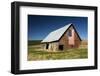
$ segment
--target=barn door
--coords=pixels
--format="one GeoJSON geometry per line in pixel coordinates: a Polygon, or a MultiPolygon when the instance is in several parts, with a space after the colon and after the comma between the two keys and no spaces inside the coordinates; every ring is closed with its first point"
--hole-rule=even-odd
{"type": "Polygon", "coordinates": [[[49,47],[49,44],[46,44],[46,49],[50,48],[49,47]]]}
{"type": "Polygon", "coordinates": [[[59,45],[59,50],[63,50],[63,45],[59,45]]]}

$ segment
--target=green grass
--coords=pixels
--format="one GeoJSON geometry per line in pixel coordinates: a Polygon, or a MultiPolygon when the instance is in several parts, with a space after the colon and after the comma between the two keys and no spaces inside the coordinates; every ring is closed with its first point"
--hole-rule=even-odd
{"type": "Polygon", "coordinates": [[[57,52],[49,52],[45,50],[41,50],[40,47],[41,49],[40,45],[34,46],[36,45],[32,46],[29,45],[28,48],[28,59],[29,61],[36,60],[55,60],[59,59],[57,60],[62,59],[81,59],[88,58],[88,51],[86,47],[84,48],[70,49],[65,50],[61,51],[58,50],[57,52]]]}
{"type": "Polygon", "coordinates": [[[42,40],[29,40],[28,43],[28,45],[36,45],[40,44],[42,40]]]}

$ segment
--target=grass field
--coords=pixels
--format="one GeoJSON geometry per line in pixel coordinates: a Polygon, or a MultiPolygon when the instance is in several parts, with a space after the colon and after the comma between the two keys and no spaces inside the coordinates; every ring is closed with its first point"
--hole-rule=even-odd
{"type": "Polygon", "coordinates": [[[28,45],[28,59],[29,61],[38,60],[51,60],[64,59],[81,59],[88,58],[87,42],[88,41],[83,41],[80,47],[75,49],[67,49],[63,51],[49,52],[45,50],[44,50],[40,47],[42,46],[38,44],[39,42],[40,41],[35,41],[35,44],[33,40],[33,42],[30,41],[29,43],[31,42],[31,44],[29,44],[28,45]]]}

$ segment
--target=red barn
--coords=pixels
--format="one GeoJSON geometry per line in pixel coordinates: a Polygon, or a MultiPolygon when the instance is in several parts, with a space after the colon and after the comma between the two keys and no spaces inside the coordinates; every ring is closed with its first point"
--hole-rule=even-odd
{"type": "Polygon", "coordinates": [[[41,43],[43,44],[43,47],[44,49],[50,51],[48,50],[52,51],[55,51],[67,49],[72,48],[78,48],[80,46],[81,40],[81,39],[73,24],[71,23],[72,24],[65,25],[65,26],[53,31],[50,33],[48,35],[41,43]]]}

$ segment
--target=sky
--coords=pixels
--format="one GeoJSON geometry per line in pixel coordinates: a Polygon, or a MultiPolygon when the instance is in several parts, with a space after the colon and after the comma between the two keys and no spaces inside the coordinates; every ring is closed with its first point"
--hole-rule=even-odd
{"type": "Polygon", "coordinates": [[[73,23],[75,28],[76,28],[77,31],[82,40],[85,39],[83,40],[87,40],[88,36],[87,34],[89,33],[87,33],[88,29],[88,18],[86,17],[82,17],[68,16],[49,16],[45,15],[47,16],[43,15],[28,15],[28,40],[42,40],[51,32],[64,26],[70,23],[73,23]]]}

